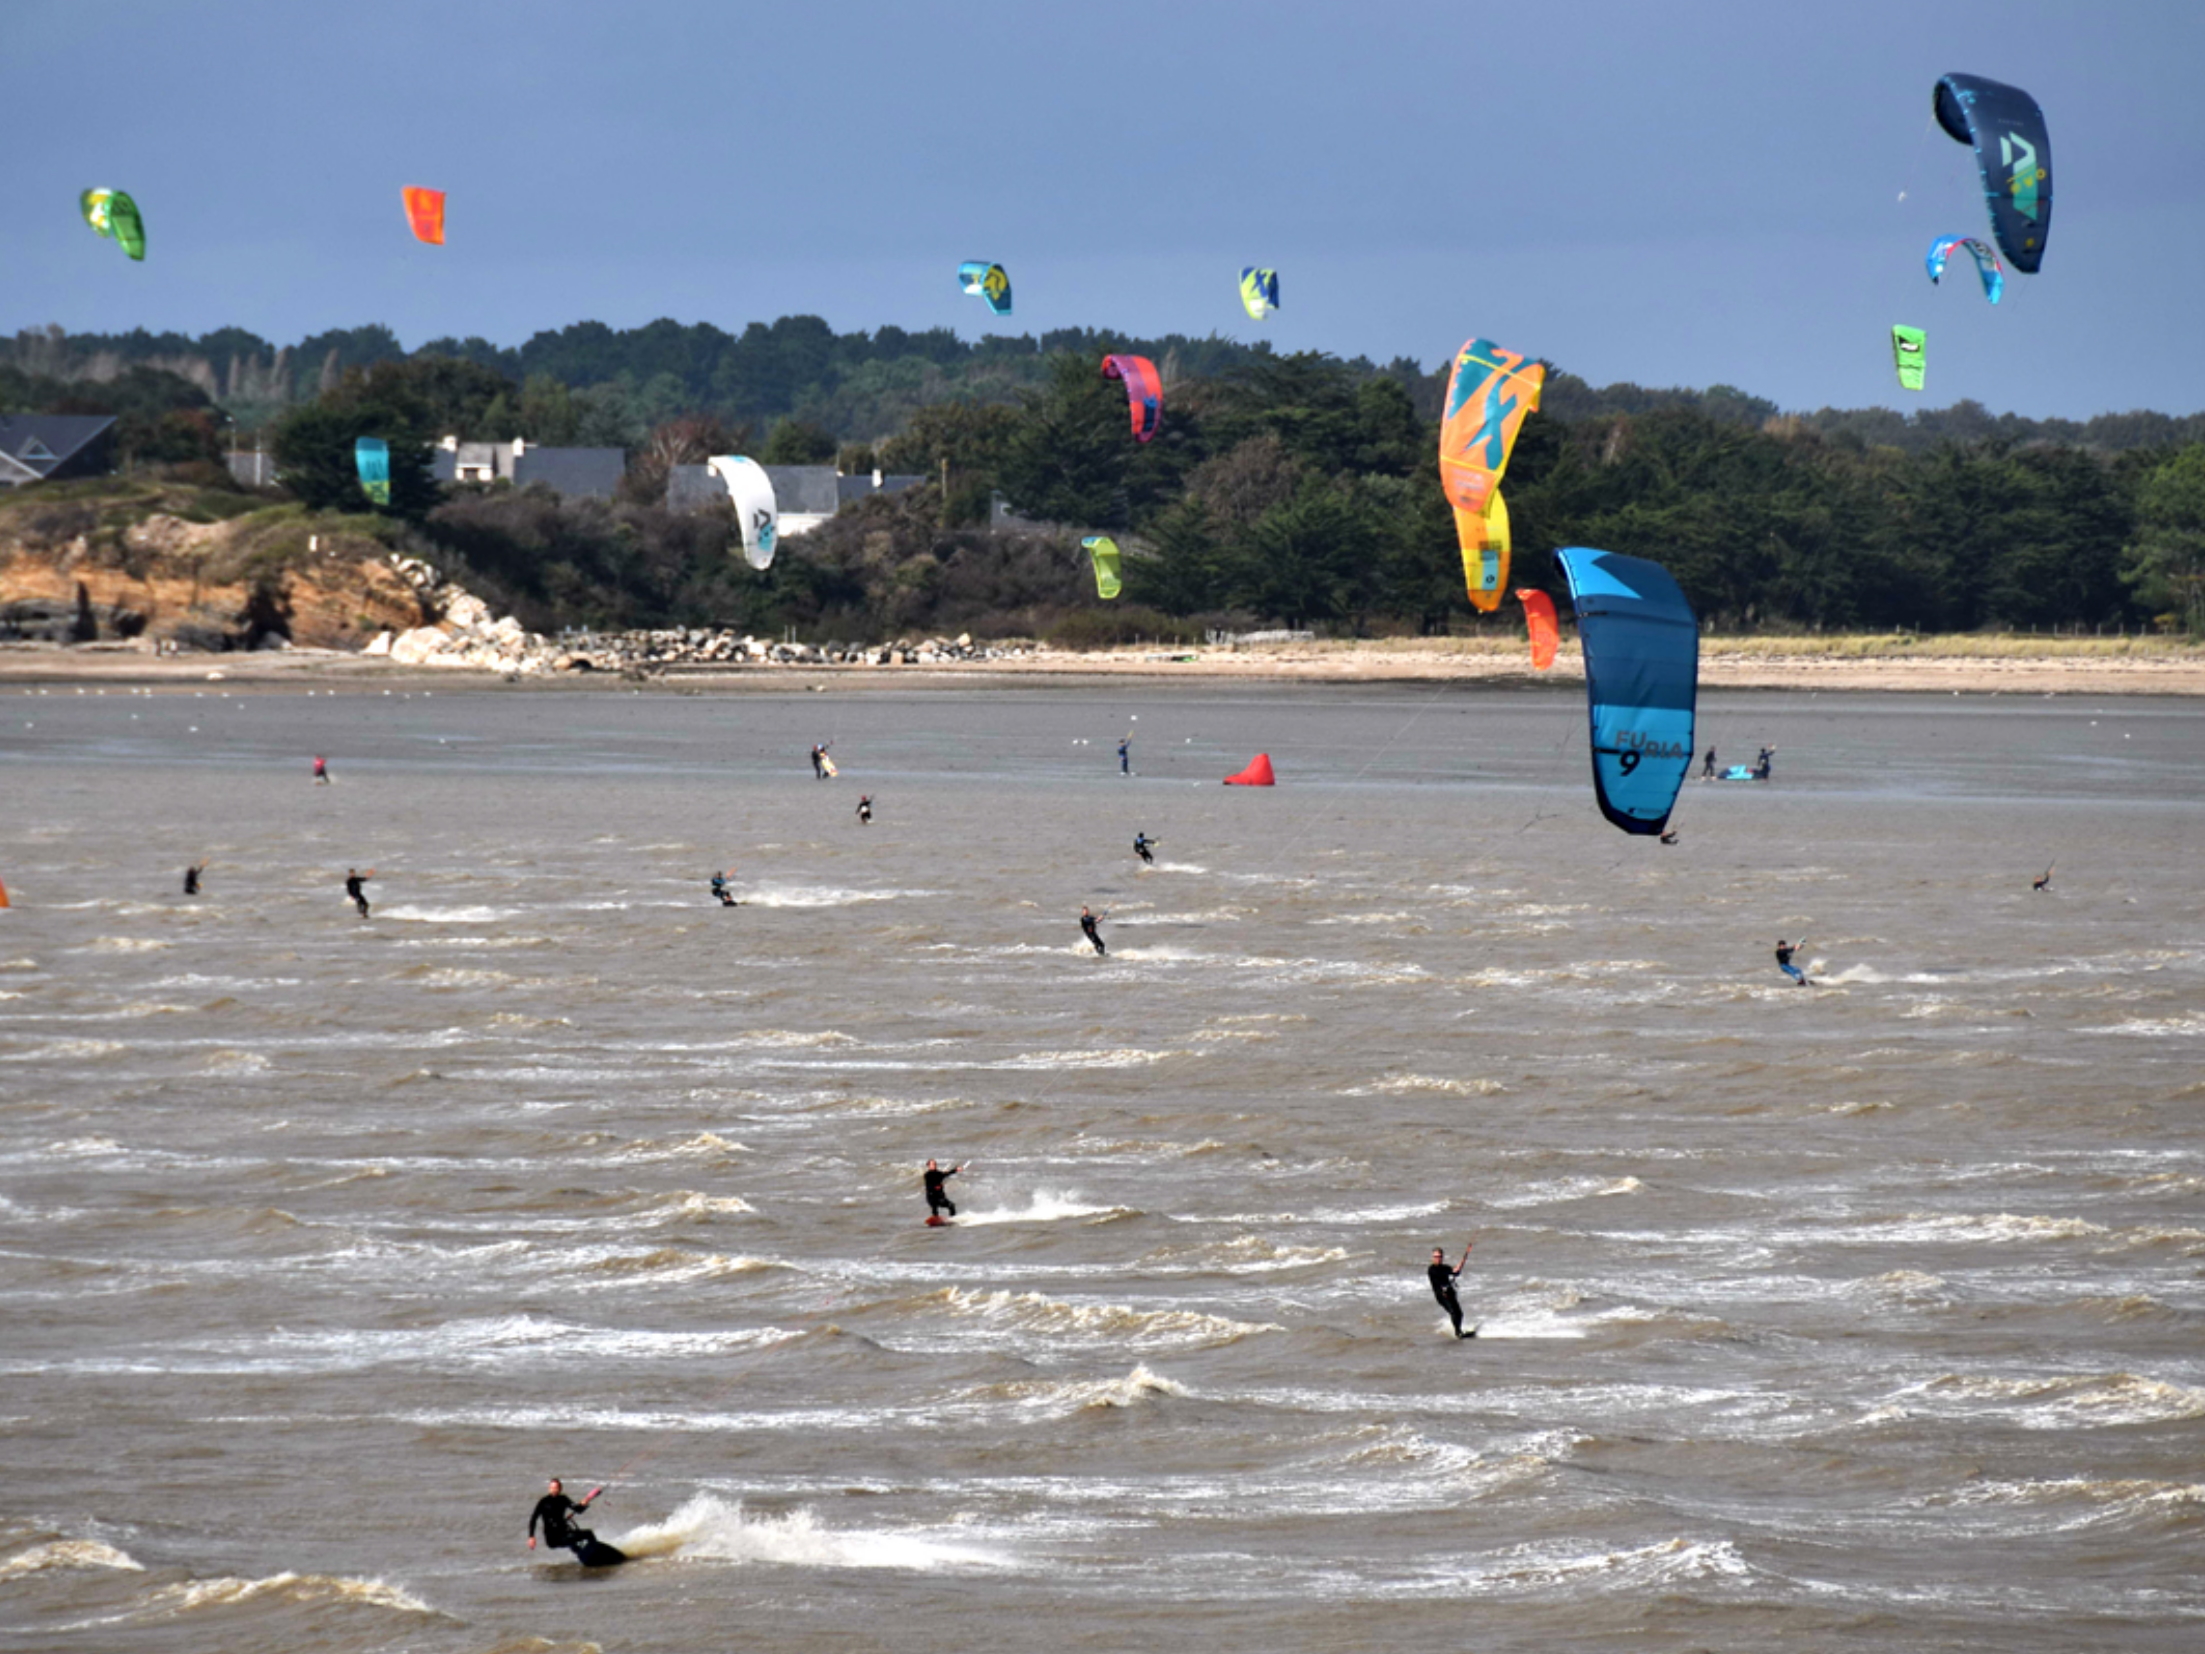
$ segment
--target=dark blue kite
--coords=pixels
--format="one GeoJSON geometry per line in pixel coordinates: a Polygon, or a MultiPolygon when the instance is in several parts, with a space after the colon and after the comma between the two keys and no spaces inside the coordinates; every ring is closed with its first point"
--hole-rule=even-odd
{"type": "Polygon", "coordinates": [[[1674,580],[1662,567],[1642,559],[1574,546],[1556,552],[1570,589],[1587,676],[1594,786],[1601,811],[1615,826],[1633,834],[1658,834],[1665,826],[1693,756],[1698,646],[1697,618],[1674,580]]]}
{"type": "Polygon", "coordinates": [[[2031,275],[2038,271],[2046,245],[2052,201],[2051,158],[2047,126],[2037,102],[2024,90],[1977,76],[1957,73],[1944,75],[1935,86],[1934,113],[1939,124],[1954,140],[1972,145],[1978,163],[1996,242],[2016,268],[2031,275]]]}

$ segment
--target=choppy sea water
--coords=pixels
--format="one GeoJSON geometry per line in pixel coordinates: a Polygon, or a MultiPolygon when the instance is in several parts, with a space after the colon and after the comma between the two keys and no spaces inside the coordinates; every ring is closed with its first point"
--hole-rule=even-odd
{"type": "Polygon", "coordinates": [[[1777,743],[1774,783],[1691,785],[1674,849],[1617,834],[1590,806],[1581,702],[1568,691],[1108,687],[974,692],[21,693],[0,702],[0,1351],[8,1494],[0,1526],[0,1649],[331,1650],[1093,1648],[2190,1649],[2205,1632],[2205,911],[2205,706],[2169,700],[1709,695],[1701,727],[1730,763],[1777,743]],[[592,1515],[638,1562],[596,1574],[523,1547],[527,1511],[547,1475],[614,1484],[592,1515]],[[1432,1245],[1476,1239],[1462,1288],[1480,1337],[1451,1341],[1421,1273],[1432,1245]],[[918,1168],[965,1159],[957,1227],[923,1228],[918,1168]],[[1780,978],[1770,945],[1804,933],[1821,987],[1780,978]],[[1282,776],[1268,793],[1215,784],[1261,749],[1282,776]],[[347,865],[376,868],[365,923],[341,894],[347,865]],[[1082,902],[1109,911],[1099,960],[1074,928],[1082,902]],[[842,778],[814,783],[803,757],[830,739],[842,778]],[[705,879],[726,866],[744,906],[720,911],[705,879]]]}

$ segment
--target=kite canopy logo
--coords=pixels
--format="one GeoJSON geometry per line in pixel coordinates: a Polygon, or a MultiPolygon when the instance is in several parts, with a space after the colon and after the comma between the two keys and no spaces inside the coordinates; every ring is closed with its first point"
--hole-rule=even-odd
{"type": "Polygon", "coordinates": [[[756,461],[744,456],[713,456],[707,461],[708,469],[725,484],[741,527],[745,558],[753,568],[762,571],[770,567],[777,548],[778,504],[770,477],[756,461]]]}
{"type": "Polygon", "coordinates": [[[1926,366],[1926,335],[1923,329],[1895,323],[1891,330],[1895,367],[1902,389],[1917,391],[1923,390],[1926,366]]]}
{"type": "Polygon", "coordinates": [[[2031,275],[2038,272],[2048,238],[2052,201],[2052,165],[2048,131],[2040,108],[2027,91],[1978,76],[1956,73],[1944,75],[1936,85],[1933,107],[1937,122],[1954,140],[1971,145],[1977,161],[1996,243],[2016,268],[2031,275]]]}
{"type": "Polygon", "coordinates": [[[87,225],[102,237],[116,241],[133,261],[144,261],[146,244],[142,217],[132,197],[126,192],[104,188],[91,188],[80,193],[80,211],[87,225]]]}
{"type": "Polygon", "coordinates": [[[1497,609],[1508,585],[1509,521],[1496,493],[1524,417],[1540,403],[1545,367],[1484,339],[1472,339],[1460,349],[1451,370],[1440,435],[1439,456],[1442,485],[1454,510],[1470,601],[1483,612],[1497,609]]]}
{"type": "Polygon", "coordinates": [[[1103,357],[1101,372],[1105,379],[1122,380],[1127,394],[1132,433],[1137,441],[1146,443],[1152,440],[1160,427],[1163,393],[1160,378],[1153,362],[1144,356],[1114,354],[1103,357]]]}
{"type": "Polygon", "coordinates": [[[409,186],[402,189],[404,207],[413,235],[422,243],[442,246],[445,241],[445,191],[409,186]]]}
{"type": "Polygon", "coordinates": [[[966,261],[959,266],[958,275],[961,291],[968,295],[981,297],[995,316],[1006,316],[1012,314],[1012,293],[1010,279],[1002,265],[983,261],[966,261]]]}
{"type": "Polygon", "coordinates": [[[1239,291],[1244,308],[1252,320],[1262,320],[1269,311],[1280,307],[1278,276],[1276,270],[1256,267],[1244,267],[1240,273],[1239,291]]]}
{"type": "Polygon", "coordinates": [[[1940,284],[1950,254],[1955,247],[1965,248],[1973,256],[1988,302],[1998,304],[2003,294],[2004,280],[2003,268],[1994,250],[1980,240],[1971,237],[1941,236],[1932,243],[1925,257],[1925,264],[1932,284],[1940,284]]]}
{"type": "Polygon", "coordinates": [[[1090,553],[1099,598],[1111,601],[1119,596],[1122,588],[1120,575],[1121,555],[1117,544],[1109,537],[1091,536],[1082,539],[1081,546],[1090,553]]]}
{"type": "Polygon", "coordinates": [[[1612,824],[1632,834],[1657,835],[1666,824],[1694,753],[1698,634],[1696,617],[1673,578],[1656,563],[1617,554],[1572,546],[1555,554],[1570,587],[1587,679],[1594,789],[1601,812],[1612,824]]]}
{"type": "Polygon", "coordinates": [[[362,437],[356,440],[355,449],[356,468],[363,493],[377,506],[387,508],[391,502],[391,477],[388,443],[382,438],[362,437]]]}

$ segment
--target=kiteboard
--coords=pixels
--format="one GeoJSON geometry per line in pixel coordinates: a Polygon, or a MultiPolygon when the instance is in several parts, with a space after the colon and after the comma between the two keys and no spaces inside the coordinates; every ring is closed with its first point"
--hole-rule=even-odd
{"type": "Polygon", "coordinates": [[[924,1220],[927,1227],[942,1227],[951,1226],[951,1220],[936,1214],[931,1214],[924,1220]]]}
{"type": "Polygon", "coordinates": [[[1735,765],[1727,768],[1719,778],[1724,781],[1751,781],[1757,778],[1751,768],[1741,765],[1735,765]]]}
{"type": "Polygon", "coordinates": [[[577,1542],[573,1547],[575,1555],[583,1566],[596,1568],[615,1566],[631,1560],[627,1554],[616,1547],[595,1538],[589,1538],[577,1542]]]}

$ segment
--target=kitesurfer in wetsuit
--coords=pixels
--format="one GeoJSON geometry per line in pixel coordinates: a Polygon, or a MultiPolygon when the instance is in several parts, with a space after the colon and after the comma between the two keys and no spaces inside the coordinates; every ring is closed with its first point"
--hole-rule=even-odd
{"type": "Polygon", "coordinates": [[[1764,746],[1759,751],[1752,774],[1754,780],[1765,781],[1771,778],[1774,746],[1764,746]]]}
{"type": "Polygon", "coordinates": [[[1129,755],[1130,735],[1118,742],[1117,753],[1121,768],[1121,774],[1130,775],[1130,759],[1129,755]]]}
{"type": "Polygon", "coordinates": [[[1433,1294],[1442,1309],[1449,1315],[1456,1338],[1475,1337],[1475,1331],[1465,1333],[1462,1327],[1463,1311],[1456,1293],[1455,1283],[1467,1261],[1467,1255],[1474,1242],[1466,1242],[1461,1262],[1451,1269],[1447,1266],[1443,1248],[1435,1248],[1427,1272],[1433,1294]]]}
{"type": "Polygon", "coordinates": [[[810,751],[810,757],[816,779],[826,780],[824,761],[827,750],[827,745],[814,743],[810,751]]]}
{"type": "Polygon", "coordinates": [[[200,862],[186,868],[183,878],[183,893],[192,896],[200,894],[200,877],[208,863],[200,862]]]}
{"type": "Polygon", "coordinates": [[[869,825],[873,817],[872,803],[869,794],[861,795],[856,808],[856,812],[861,824],[869,825]]]}
{"type": "Polygon", "coordinates": [[[2044,874],[2032,882],[2032,890],[2039,892],[2046,890],[2051,882],[2053,872],[2056,867],[2056,862],[2048,867],[2044,874]]]}
{"type": "Polygon", "coordinates": [[[1806,986],[1810,983],[1803,971],[1792,963],[1794,953],[1806,945],[1803,939],[1799,944],[1791,944],[1780,938],[1775,947],[1775,958],[1781,971],[1794,980],[1797,985],[1806,986]]]}
{"type": "Polygon", "coordinates": [[[1099,934],[1099,919],[1089,908],[1083,905],[1080,921],[1080,927],[1098,955],[1103,955],[1106,951],[1105,944],[1099,934]]]}
{"type": "Polygon", "coordinates": [[[1711,745],[1704,755],[1701,779],[1711,779],[1716,773],[1717,757],[1716,748],[1711,745]]]}
{"type": "Polygon", "coordinates": [[[1661,832],[1659,836],[1659,842],[1666,846],[1675,846],[1679,841],[1679,830],[1672,827],[1661,832]]]}
{"type": "Polygon", "coordinates": [[[584,1548],[597,1542],[593,1531],[575,1526],[573,1519],[586,1509],[597,1494],[593,1493],[578,1503],[565,1496],[561,1479],[554,1477],[549,1480],[547,1493],[535,1504],[529,1521],[528,1546],[533,1550],[537,1545],[536,1530],[541,1522],[545,1543],[551,1547],[571,1547],[580,1555],[584,1548]]]}
{"type": "Polygon", "coordinates": [[[723,907],[733,908],[739,904],[727,886],[727,874],[723,871],[717,871],[711,876],[710,887],[712,893],[723,907]]]}
{"type": "Polygon", "coordinates": [[[1149,839],[1144,832],[1137,832],[1133,845],[1135,852],[1144,863],[1154,865],[1154,860],[1150,848],[1156,841],[1149,839]]]}
{"type": "Polygon", "coordinates": [[[929,1159],[923,1174],[924,1188],[931,1218],[945,1213],[950,1217],[956,1217],[957,1207],[949,1198],[944,1187],[945,1180],[963,1170],[962,1164],[945,1171],[939,1169],[937,1160],[929,1159]]]}
{"type": "Polygon", "coordinates": [[[361,918],[367,918],[370,913],[370,904],[364,892],[364,883],[373,876],[373,869],[364,875],[356,869],[349,869],[345,884],[346,893],[355,903],[361,918]]]}
{"type": "Polygon", "coordinates": [[[316,784],[328,784],[331,779],[328,772],[326,760],[323,756],[317,755],[313,760],[313,778],[316,784]]]}

